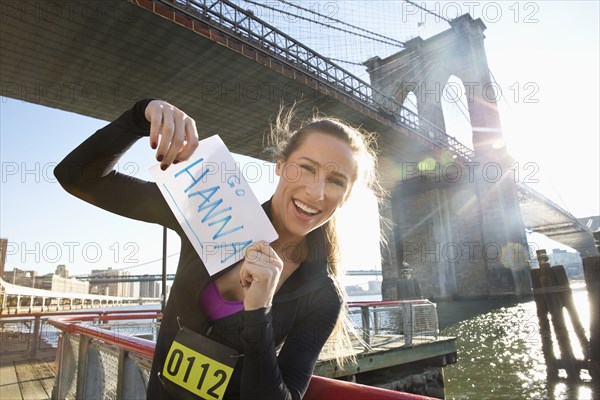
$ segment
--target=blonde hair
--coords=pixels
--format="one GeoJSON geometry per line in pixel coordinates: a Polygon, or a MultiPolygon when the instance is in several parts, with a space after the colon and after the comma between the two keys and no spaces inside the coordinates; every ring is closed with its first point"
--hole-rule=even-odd
{"type": "MultiPolygon", "coordinates": [[[[287,160],[292,153],[300,146],[308,135],[316,132],[328,134],[340,139],[348,145],[353,153],[356,166],[354,178],[348,196],[349,197],[357,182],[369,190],[382,202],[385,192],[379,183],[377,168],[376,135],[353,127],[337,119],[325,117],[315,112],[310,120],[302,121],[296,117],[296,104],[288,108],[282,106],[275,120],[271,125],[270,133],[266,149],[272,153],[271,157],[274,162],[287,160]],[[298,129],[294,129],[293,125],[299,123],[298,129]]],[[[342,308],[330,337],[324,347],[323,351],[334,354],[336,363],[340,367],[347,362],[355,362],[356,358],[353,351],[353,338],[365,348],[369,347],[356,332],[350,319],[345,291],[341,283],[345,273],[340,262],[339,246],[336,219],[335,213],[323,226],[327,241],[327,263],[329,275],[333,277],[334,284],[339,296],[342,300],[342,308]]]]}

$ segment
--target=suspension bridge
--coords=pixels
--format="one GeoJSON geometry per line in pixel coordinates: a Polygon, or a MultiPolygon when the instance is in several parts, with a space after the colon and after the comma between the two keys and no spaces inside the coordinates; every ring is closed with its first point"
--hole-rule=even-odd
{"type": "Polygon", "coordinates": [[[199,122],[202,132],[219,133],[233,152],[263,158],[263,135],[281,104],[299,100],[299,114],[310,115],[314,108],[379,134],[380,168],[383,184],[391,191],[391,202],[379,211],[396,224],[387,232],[391,245],[383,254],[384,297],[394,298],[403,261],[415,266],[414,274],[423,282],[424,294],[432,297],[506,295],[526,293],[530,290],[528,259],[520,256],[526,246],[525,228],[545,233],[588,255],[595,251],[591,232],[569,213],[534,190],[506,179],[494,182],[478,177],[473,183],[446,174],[445,165],[466,171],[469,166],[496,163],[506,171],[512,160],[500,144],[502,135],[496,102],[476,90],[461,109],[471,128],[473,150],[445,131],[445,115],[440,103],[429,98],[431,88],[455,76],[466,82],[476,82],[483,87],[494,82],[485,58],[483,21],[465,15],[451,20],[443,17],[445,27],[426,40],[416,36],[402,41],[336,18],[323,6],[319,11],[284,1],[266,4],[251,1],[149,0],[72,2],[71,6],[28,0],[2,7],[2,80],[0,95],[111,121],[140,98],[157,97],[177,105],[199,122]],[[344,47],[354,51],[357,36],[389,47],[385,55],[357,53],[348,58],[334,50],[344,47]],[[318,49],[316,26],[333,30],[338,37],[346,38],[346,46],[334,45],[318,49]],[[508,268],[503,257],[490,257],[480,250],[492,244],[501,252],[514,251],[519,257],[513,258],[508,268]],[[462,251],[475,249],[470,243],[479,244],[472,257],[449,257],[443,246],[454,243],[462,251]],[[295,22],[282,27],[276,25],[288,18],[295,22]],[[285,28],[303,37],[302,41],[286,32],[285,28]]]}

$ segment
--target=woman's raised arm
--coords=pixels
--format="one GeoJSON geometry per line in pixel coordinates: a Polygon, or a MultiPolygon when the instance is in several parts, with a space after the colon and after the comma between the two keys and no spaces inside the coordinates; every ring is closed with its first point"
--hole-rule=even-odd
{"type": "Polygon", "coordinates": [[[70,193],[105,210],[134,219],[161,224],[179,232],[179,226],[155,183],[143,180],[117,172],[113,167],[122,156],[136,141],[145,136],[150,136],[150,146],[157,149],[156,158],[162,161],[161,167],[165,169],[173,162],[183,161],[190,157],[199,144],[194,120],[175,107],[165,102],[151,99],[145,99],[138,102],[114,121],[97,131],[65,157],[55,168],[54,173],[59,183],[70,193]]]}

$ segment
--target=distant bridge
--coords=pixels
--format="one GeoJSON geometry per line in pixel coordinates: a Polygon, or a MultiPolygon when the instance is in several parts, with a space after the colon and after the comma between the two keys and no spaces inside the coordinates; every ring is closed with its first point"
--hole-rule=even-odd
{"type": "MultiPolygon", "coordinates": [[[[145,282],[162,281],[162,274],[145,274],[143,275],[112,276],[92,275],[75,277],[76,279],[84,281],[89,281],[91,285],[107,283],[126,282],[145,282]]],[[[347,276],[382,276],[382,270],[353,270],[345,272],[347,276]]],[[[175,277],[175,274],[167,274],[166,277],[168,281],[173,281],[175,277]]]]}

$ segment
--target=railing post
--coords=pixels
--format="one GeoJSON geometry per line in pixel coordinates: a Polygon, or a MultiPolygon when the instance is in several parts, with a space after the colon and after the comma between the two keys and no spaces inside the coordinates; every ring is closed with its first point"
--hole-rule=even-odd
{"type": "Polygon", "coordinates": [[[77,377],[75,398],[78,400],[85,400],[83,396],[85,392],[87,370],[88,358],[88,347],[90,340],[81,334],[79,345],[77,368],[77,377]]]}
{"type": "Polygon", "coordinates": [[[378,307],[376,306],[373,307],[374,323],[374,328],[373,326],[374,331],[374,335],[377,335],[379,332],[379,318],[378,307]]]}
{"type": "Polygon", "coordinates": [[[65,399],[70,389],[73,384],[73,380],[76,373],[77,365],[78,360],[75,359],[69,334],[67,334],[63,329],[59,341],[59,359],[57,373],[52,395],[52,399],[65,399]]]}
{"type": "Polygon", "coordinates": [[[33,359],[35,358],[37,354],[37,350],[39,346],[40,341],[41,329],[41,317],[40,315],[36,315],[34,321],[34,326],[33,339],[30,343],[30,347],[28,356],[33,359]]]}
{"type": "Polygon", "coordinates": [[[408,347],[412,346],[413,342],[413,320],[412,305],[409,301],[403,304],[403,310],[404,314],[403,325],[405,340],[405,346],[408,347]]]}
{"type": "Polygon", "coordinates": [[[51,397],[52,400],[58,400],[61,396],[62,390],[62,381],[61,383],[63,364],[64,352],[65,352],[64,348],[65,332],[61,331],[58,338],[57,351],[57,359],[56,365],[57,369],[51,397]]]}
{"type": "Polygon", "coordinates": [[[124,394],[124,384],[125,384],[124,380],[125,376],[124,371],[124,366],[126,355],[125,350],[119,348],[118,358],[117,377],[117,381],[116,400],[120,400],[124,399],[123,392],[124,394]]]}
{"type": "Polygon", "coordinates": [[[370,325],[369,310],[369,306],[361,306],[361,316],[363,328],[363,337],[364,341],[368,344],[370,344],[370,325]]]}

